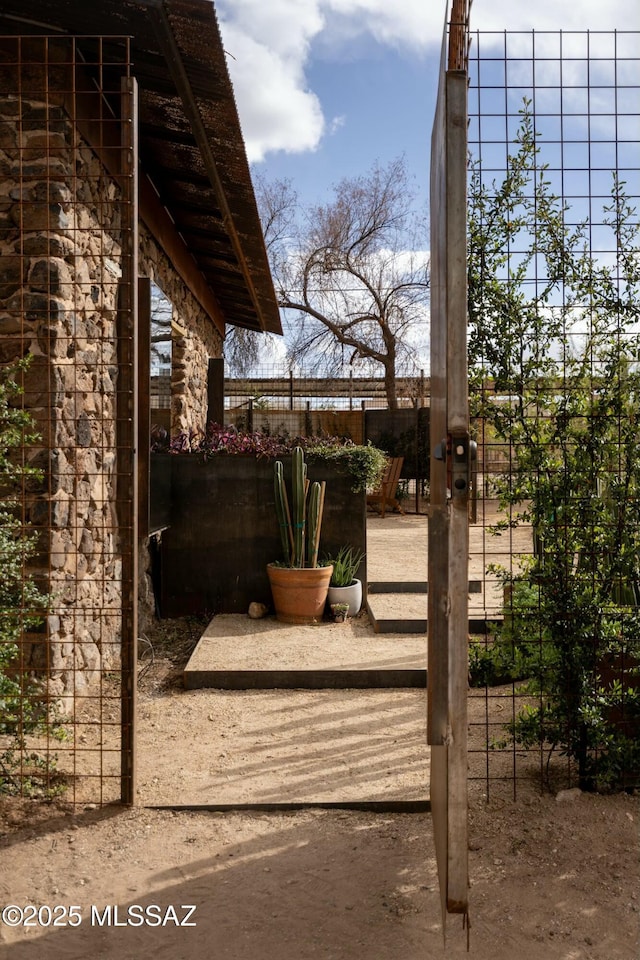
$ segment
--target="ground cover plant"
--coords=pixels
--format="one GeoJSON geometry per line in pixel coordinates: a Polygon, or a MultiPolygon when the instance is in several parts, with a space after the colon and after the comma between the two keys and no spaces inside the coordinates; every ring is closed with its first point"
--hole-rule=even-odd
{"type": "Polygon", "coordinates": [[[497,494],[503,513],[496,534],[522,523],[532,526],[534,551],[517,566],[496,570],[505,588],[505,620],[489,646],[471,645],[471,668],[474,683],[514,681],[527,700],[509,726],[509,735],[526,748],[537,744],[562,753],[574,763],[581,788],[635,786],[640,776],[640,607],[640,250],[637,213],[626,198],[624,184],[612,175],[611,196],[603,211],[602,228],[609,230],[613,259],[595,260],[584,225],[570,227],[566,208],[554,194],[537,142],[527,103],[503,184],[485,184],[477,167],[471,171],[469,229],[469,298],[472,413],[509,452],[510,470],[497,477],[497,494]]]}

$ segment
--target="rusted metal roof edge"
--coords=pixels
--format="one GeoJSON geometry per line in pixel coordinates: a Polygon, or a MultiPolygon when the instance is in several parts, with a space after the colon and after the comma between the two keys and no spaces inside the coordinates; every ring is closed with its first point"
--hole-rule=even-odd
{"type": "MultiPolygon", "coordinates": [[[[224,224],[230,239],[263,331],[282,333],[280,318],[278,310],[267,316],[256,290],[253,278],[219,173],[218,168],[186,70],[178,44],[169,19],[168,10],[171,0],[136,0],[142,6],[152,8],[156,15],[152,18],[157,38],[165,57],[177,90],[180,95],[209,176],[217,196],[224,224]]],[[[244,148],[231,82],[227,74],[230,96],[236,116],[239,138],[244,148]]],[[[216,15],[212,4],[213,22],[222,46],[216,15]]],[[[267,266],[268,279],[275,304],[276,300],[270,273],[267,266]]],[[[250,175],[247,163],[247,182],[253,195],[250,175]]],[[[256,222],[262,238],[262,233],[256,206],[256,222]]],[[[267,263],[266,249],[263,255],[267,263]]]]}

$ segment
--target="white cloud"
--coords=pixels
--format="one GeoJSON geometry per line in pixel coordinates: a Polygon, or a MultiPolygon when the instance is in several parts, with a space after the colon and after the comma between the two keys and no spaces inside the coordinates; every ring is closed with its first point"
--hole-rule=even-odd
{"type": "MultiPolygon", "coordinates": [[[[446,0],[404,0],[395,3],[390,0],[217,0],[216,6],[250,161],[261,161],[270,151],[304,152],[316,149],[327,130],[335,131],[337,119],[327,125],[318,96],[310,89],[305,75],[314,43],[335,55],[348,54],[351,41],[367,35],[384,45],[400,49],[436,54],[440,47],[446,8],[446,0]]],[[[581,4],[559,5],[557,0],[539,0],[535,3],[515,3],[511,0],[474,0],[471,10],[471,29],[484,31],[551,30],[585,30],[640,29],[637,0],[582,0],[581,4]]]]}
{"type": "Polygon", "coordinates": [[[223,30],[224,47],[229,55],[228,62],[239,112],[249,160],[253,162],[262,160],[267,152],[284,148],[292,153],[316,149],[324,130],[324,119],[320,102],[316,94],[306,88],[302,59],[282,52],[255,38],[237,24],[227,24],[223,30]]]}
{"type": "Polygon", "coordinates": [[[326,131],[333,132],[346,121],[341,116],[326,124],[318,97],[308,87],[305,71],[309,61],[312,43],[320,42],[337,55],[349,38],[368,35],[382,43],[399,47],[423,49],[431,42],[437,47],[441,32],[444,7],[435,15],[438,4],[429,4],[426,12],[423,0],[405,0],[401,5],[384,0],[234,0],[218,0],[216,7],[241,120],[249,161],[260,161],[270,151],[283,150],[294,153],[316,149],[326,131]]]}
{"type": "Polygon", "coordinates": [[[471,29],[476,30],[494,30],[503,31],[528,30],[573,31],[593,30],[640,30],[640,17],[636,0],[583,0],[579,3],[569,4],[560,4],[555,0],[540,0],[528,3],[515,3],[511,0],[473,0],[471,11],[471,29]]]}
{"type": "Polygon", "coordinates": [[[369,34],[380,43],[394,47],[420,51],[429,48],[437,49],[440,45],[443,31],[446,4],[441,0],[433,0],[425,4],[424,0],[403,0],[399,3],[388,0],[326,0],[322,5],[325,12],[327,33],[338,43],[350,37],[369,34]]]}

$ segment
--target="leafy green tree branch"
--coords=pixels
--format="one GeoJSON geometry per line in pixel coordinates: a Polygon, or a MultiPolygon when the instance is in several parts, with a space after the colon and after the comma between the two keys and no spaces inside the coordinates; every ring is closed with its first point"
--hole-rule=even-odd
{"type": "Polygon", "coordinates": [[[640,248],[637,214],[615,174],[603,219],[616,255],[613,265],[595,260],[588,247],[584,225],[568,226],[567,208],[554,195],[525,101],[520,129],[502,185],[485,184],[479,166],[471,167],[469,199],[469,355],[472,414],[483,422],[489,435],[510,451],[510,469],[496,480],[503,518],[497,530],[527,522],[532,527],[533,553],[518,569],[500,571],[516,609],[506,610],[505,623],[488,652],[471,650],[476,677],[486,679],[498,663],[501,676],[524,682],[520,691],[530,699],[509,730],[518,743],[556,748],[576,762],[581,786],[625,785],[640,773],[640,718],[638,664],[640,655],[640,248]]]}

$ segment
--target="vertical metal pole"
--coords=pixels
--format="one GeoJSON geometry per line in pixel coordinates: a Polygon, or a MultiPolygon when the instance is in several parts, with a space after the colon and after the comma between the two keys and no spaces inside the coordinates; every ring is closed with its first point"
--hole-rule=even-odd
{"type": "Polygon", "coordinates": [[[150,458],[151,424],[150,396],[151,364],[151,280],[142,276],[138,281],[138,321],[136,325],[138,340],[138,381],[137,385],[138,405],[138,462],[137,466],[138,486],[138,540],[148,537],[150,525],[150,458]]]}
{"type": "Polygon", "coordinates": [[[122,276],[118,314],[117,463],[117,508],[122,559],[121,692],[121,802],[131,805],[135,802],[136,788],[135,737],[137,666],[138,537],[137,501],[138,383],[137,329],[138,313],[138,107],[137,84],[134,78],[124,76],[121,81],[122,131],[121,157],[122,219],[122,276]]]}
{"type": "Polygon", "coordinates": [[[420,407],[416,405],[415,412],[414,437],[415,449],[415,514],[419,514],[420,487],[421,475],[422,474],[420,460],[420,416],[419,418],[420,407]]]}
{"type": "Polygon", "coordinates": [[[207,397],[207,425],[211,423],[216,423],[223,427],[225,418],[224,409],[224,358],[210,358],[208,362],[207,397]]]}

